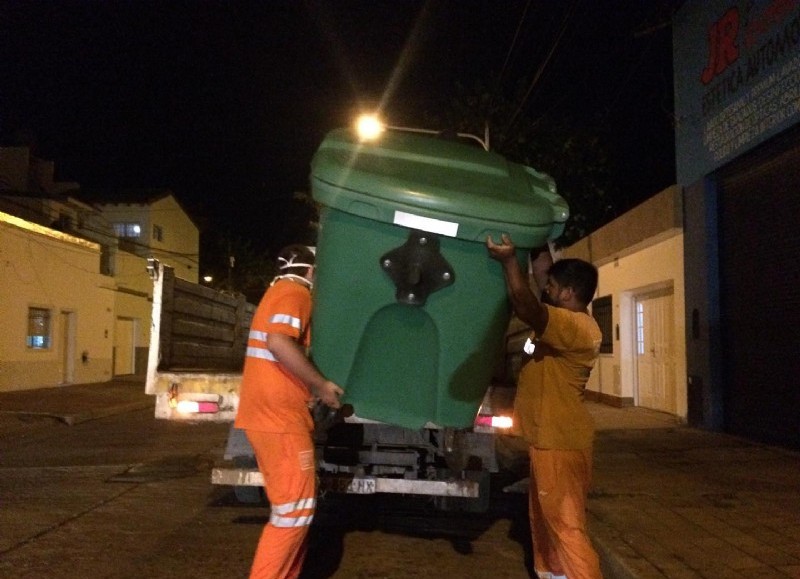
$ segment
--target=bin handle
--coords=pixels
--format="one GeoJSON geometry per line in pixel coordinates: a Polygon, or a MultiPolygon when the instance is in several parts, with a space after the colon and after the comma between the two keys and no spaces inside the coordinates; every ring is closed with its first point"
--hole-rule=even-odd
{"type": "Polygon", "coordinates": [[[395,297],[398,302],[410,305],[423,306],[429,295],[454,283],[455,273],[452,267],[439,251],[440,243],[438,234],[417,230],[411,230],[405,243],[383,255],[379,262],[380,266],[392,280],[396,288],[395,297]]]}

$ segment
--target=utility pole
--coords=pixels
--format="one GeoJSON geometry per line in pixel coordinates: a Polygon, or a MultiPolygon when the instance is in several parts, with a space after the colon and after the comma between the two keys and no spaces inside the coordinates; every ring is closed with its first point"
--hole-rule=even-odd
{"type": "Polygon", "coordinates": [[[232,272],[235,265],[235,258],[233,254],[232,255],[232,250],[230,241],[228,241],[228,287],[229,291],[233,291],[232,272]]]}

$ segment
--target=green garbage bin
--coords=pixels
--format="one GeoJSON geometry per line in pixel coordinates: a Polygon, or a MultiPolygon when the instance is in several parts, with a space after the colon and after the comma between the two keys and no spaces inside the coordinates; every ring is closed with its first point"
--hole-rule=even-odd
{"type": "Polygon", "coordinates": [[[476,146],[408,132],[387,131],[375,142],[361,142],[353,130],[337,129],[328,134],[314,155],[311,168],[312,197],[321,205],[312,329],[312,357],[323,373],[346,389],[343,401],[352,404],[357,417],[415,428],[430,426],[471,427],[490,381],[510,315],[501,265],[487,257],[485,237],[509,233],[519,248],[520,261],[528,250],[561,235],[569,210],[550,177],[476,146]]]}

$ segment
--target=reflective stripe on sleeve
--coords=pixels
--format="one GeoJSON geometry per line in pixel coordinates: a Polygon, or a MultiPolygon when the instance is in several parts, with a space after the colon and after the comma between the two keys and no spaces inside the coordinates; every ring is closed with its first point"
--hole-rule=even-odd
{"type": "Polygon", "coordinates": [[[277,360],[269,350],[265,348],[260,348],[249,346],[246,351],[246,356],[249,357],[267,360],[269,361],[276,362],[277,360]]]}
{"type": "Polygon", "coordinates": [[[286,314],[275,314],[269,319],[269,323],[282,324],[289,325],[294,328],[300,330],[302,326],[301,321],[299,318],[286,314]]]}
{"type": "Polygon", "coordinates": [[[250,330],[249,335],[249,339],[258,340],[264,342],[266,341],[268,334],[269,333],[261,331],[255,330],[250,330]]]}

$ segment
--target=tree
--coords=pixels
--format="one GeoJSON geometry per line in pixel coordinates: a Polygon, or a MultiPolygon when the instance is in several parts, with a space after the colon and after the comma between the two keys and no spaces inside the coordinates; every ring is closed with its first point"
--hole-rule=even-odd
{"type": "Polygon", "coordinates": [[[211,280],[204,284],[222,291],[244,294],[250,303],[258,303],[269,284],[278,272],[275,266],[275,257],[284,246],[294,243],[315,245],[320,210],[306,192],[295,192],[291,198],[268,199],[265,194],[258,197],[262,200],[270,199],[264,206],[268,209],[259,214],[258,224],[245,229],[241,221],[218,230],[208,229],[201,234],[201,273],[203,277],[210,276],[211,280]]]}
{"type": "Polygon", "coordinates": [[[234,294],[244,294],[250,303],[258,303],[269,283],[276,274],[273,255],[266,250],[255,248],[252,242],[237,235],[232,235],[225,232],[209,231],[201,235],[201,274],[203,278],[209,276],[210,280],[200,282],[215,289],[234,294]]]}
{"type": "Polygon", "coordinates": [[[511,99],[479,82],[471,87],[457,84],[455,97],[444,108],[448,113],[444,116],[426,115],[427,122],[433,126],[481,135],[489,128],[490,148],[512,161],[527,165],[554,178],[560,195],[566,199],[570,208],[570,216],[563,235],[557,242],[561,246],[569,245],[606,223],[616,215],[615,199],[619,195],[613,183],[610,159],[603,144],[602,134],[593,133],[586,123],[564,115],[557,118],[549,114],[544,114],[535,119],[516,104],[524,100],[521,90],[511,99]]]}

